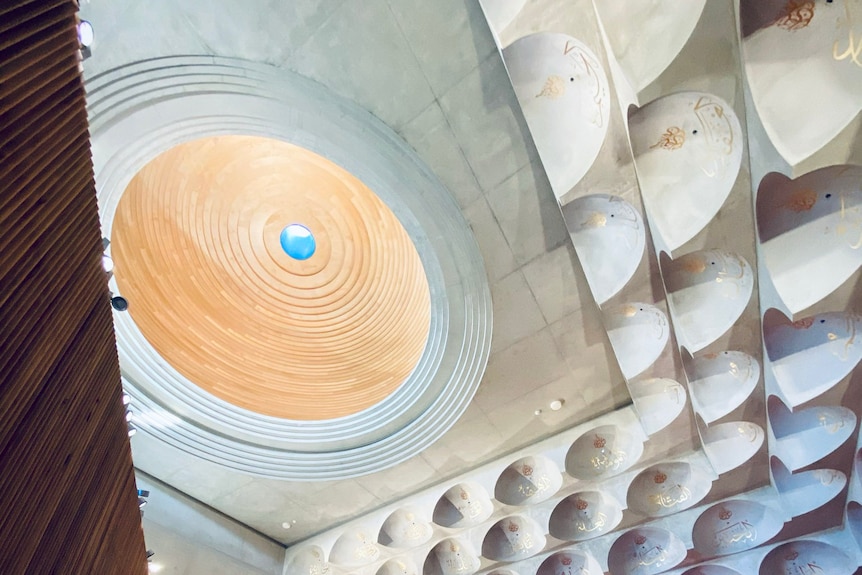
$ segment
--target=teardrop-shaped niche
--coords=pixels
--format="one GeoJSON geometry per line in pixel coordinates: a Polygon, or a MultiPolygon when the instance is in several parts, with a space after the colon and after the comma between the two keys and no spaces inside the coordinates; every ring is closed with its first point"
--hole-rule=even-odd
{"type": "Polygon", "coordinates": [[[834,166],[807,173],[794,181],[781,174],[771,172],[760,182],[756,204],[758,230],[765,261],[776,290],[792,314],[800,312],[824,298],[847,280],[862,264],[862,189],[859,184],[862,179],[862,167],[850,166],[834,166]]]}
{"type": "Polygon", "coordinates": [[[771,447],[773,454],[777,457],[792,471],[802,468],[819,460],[840,447],[855,431],[856,416],[850,409],[838,406],[827,406],[813,407],[791,412],[783,402],[775,396],[770,396],[767,401],[769,423],[776,441],[771,447]]]}
{"type": "Polygon", "coordinates": [[[377,570],[376,575],[419,575],[419,572],[412,560],[402,557],[390,559],[377,570]]]}
{"type": "Polygon", "coordinates": [[[566,471],[575,478],[585,480],[603,479],[621,473],[636,463],[643,453],[643,442],[627,431],[615,425],[598,426],[582,435],[572,444],[567,453],[565,461],[566,471]]]}
{"type": "Polygon", "coordinates": [[[599,491],[584,491],[570,495],[558,503],[551,514],[549,522],[549,534],[558,539],[572,541],[583,541],[597,537],[613,530],[622,521],[623,513],[621,506],[614,498],[599,491]]]}
{"type": "Polygon", "coordinates": [[[563,212],[571,238],[594,298],[598,304],[602,304],[622,289],[635,273],[643,258],[646,237],[644,222],[636,209],[620,197],[604,194],[595,194],[577,198],[563,207],[563,212]]]}
{"type": "Polygon", "coordinates": [[[715,472],[720,475],[736,468],[743,464],[756,454],[763,444],[765,436],[763,429],[755,423],[744,421],[733,421],[710,426],[706,429],[698,421],[703,448],[706,455],[715,472]]]}
{"type": "Polygon", "coordinates": [[[811,156],[830,142],[854,119],[862,108],[862,68],[859,64],[858,23],[862,21],[862,6],[855,2],[775,1],[749,0],[742,3],[741,15],[744,37],[742,44],[743,60],[753,102],[767,135],[777,151],[792,167],[811,156]]]}
{"type": "Polygon", "coordinates": [[[677,565],[685,559],[687,551],[685,546],[679,538],[671,532],[657,527],[639,527],[623,534],[612,544],[608,557],[609,572],[615,575],[653,575],[669,569],[677,565]]]}
{"type": "Polygon", "coordinates": [[[727,567],[719,565],[700,565],[684,572],[682,575],[743,575],[737,571],[727,567]]]}
{"type": "Polygon", "coordinates": [[[780,545],[772,549],[764,558],[760,565],[759,575],[794,575],[805,574],[852,575],[856,569],[855,563],[840,549],[834,546],[823,542],[812,540],[797,540],[780,545]]]}
{"type": "Polygon", "coordinates": [[[635,112],[629,119],[630,138],[640,187],[653,232],[658,234],[669,251],[677,249],[701,231],[718,212],[730,193],[741,165],[743,141],[740,124],[731,106],[716,96],[700,92],[680,92],[657,99],[635,112]]]}
{"type": "Polygon", "coordinates": [[[456,537],[451,537],[443,540],[436,544],[427,557],[423,566],[423,575],[471,575],[477,572],[481,565],[481,560],[473,548],[468,542],[456,537]]]}
{"type": "Polygon", "coordinates": [[[554,553],[544,560],[537,571],[536,575],[603,575],[603,571],[601,567],[594,557],[588,553],[577,550],[570,550],[554,553]]]}
{"type": "Polygon", "coordinates": [[[546,542],[543,530],[535,521],[526,516],[514,515],[498,521],[486,534],[482,546],[482,555],[494,561],[514,562],[530,557],[542,551],[546,542]]]}
{"type": "Polygon", "coordinates": [[[313,545],[304,547],[296,552],[291,559],[289,563],[287,572],[298,575],[328,575],[330,572],[330,565],[326,560],[323,550],[318,546],[313,545]]]}
{"type": "Polygon", "coordinates": [[[611,101],[605,72],[597,58],[587,46],[573,37],[558,33],[540,32],[520,38],[503,50],[503,57],[514,89],[555,194],[560,198],[570,190],[582,179],[594,162],[607,134],[611,101]]]}
{"type": "Polygon", "coordinates": [[[847,524],[852,535],[858,547],[862,550],[862,505],[855,501],[849,501],[847,505],[846,516],[847,514],[847,524]]]}
{"type": "Polygon", "coordinates": [[[372,536],[365,529],[348,529],[335,542],[330,553],[330,563],[347,567],[361,567],[371,564],[380,557],[380,550],[372,536]]]}
{"type": "Polygon", "coordinates": [[[562,475],[554,462],[542,455],[536,455],[522,458],[507,467],[501,474],[497,481],[495,488],[495,498],[502,503],[509,505],[526,505],[538,503],[549,498],[557,492],[562,485],[562,475]]]}
{"type": "Polygon", "coordinates": [[[706,423],[711,423],[733,411],[749,397],[755,388],[760,378],[760,365],[756,359],[740,351],[727,351],[717,354],[707,354],[689,359],[683,354],[685,371],[689,381],[693,407],[706,423]]]}
{"type": "Polygon", "coordinates": [[[642,426],[647,434],[651,435],[663,429],[676,419],[685,407],[687,395],[683,386],[674,380],[666,378],[649,378],[642,380],[629,382],[628,388],[642,426]]]}
{"type": "Polygon", "coordinates": [[[838,312],[819,314],[793,322],[776,309],[769,309],[764,315],[763,325],[765,346],[777,382],[782,393],[793,408],[827,391],[852,371],[862,358],[862,337],[857,336],[862,330],[862,316],[838,312]]]}
{"type": "Polygon", "coordinates": [[[758,502],[746,500],[729,500],[710,507],[699,516],[695,523],[692,533],[692,538],[695,550],[702,555],[708,557],[727,555],[754,548],[774,537],[782,528],[784,523],[775,511],[758,502]]]}
{"type": "Polygon", "coordinates": [[[651,466],[640,472],[630,484],[627,497],[628,508],[647,517],[663,517],[690,508],[702,500],[709,492],[712,486],[712,481],[706,473],[686,462],[667,462],[651,466]]]}
{"type": "Polygon", "coordinates": [[[673,261],[663,252],[661,258],[663,276],[668,294],[668,299],[678,341],[692,353],[699,351],[714,341],[731,328],[747,307],[753,290],[754,278],[752,269],[745,259],[736,254],[720,250],[705,250],[686,254],[673,261]]]}
{"type": "Polygon", "coordinates": [[[411,548],[426,542],[433,536],[433,527],[423,519],[421,513],[416,509],[407,507],[395,510],[384,522],[378,536],[378,542],[385,546],[393,548],[411,548]]]}
{"type": "Polygon", "coordinates": [[[657,307],[644,303],[633,302],[610,308],[604,312],[605,325],[616,357],[625,378],[631,380],[644,371],[658,359],[667,344],[669,336],[669,327],[666,315],[657,307]]]}
{"type": "Polygon", "coordinates": [[[782,508],[794,517],[807,513],[824,505],[839,495],[847,484],[847,476],[840,471],[832,469],[818,469],[792,474],[778,457],[772,456],[770,460],[770,465],[775,487],[780,497],[782,508]]]}
{"type": "Polygon", "coordinates": [[[632,0],[625,2],[597,2],[595,6],[613,53],[631,87],[636,93],[645,88],[663,72],[677,56],[696,27],[706,0],[693,0],[681,4],[668,0],[632,0]]]}
{"type": "Polygon", "coordinates": [[[436,505],[434,510],[432,519],[435,523],[444,527],[455,528],[472,527],[486,520],[493,513],[493,505],[485,489],[479,484],[472,482],[464,482],[454,486],[445,492],[436,505]]]}

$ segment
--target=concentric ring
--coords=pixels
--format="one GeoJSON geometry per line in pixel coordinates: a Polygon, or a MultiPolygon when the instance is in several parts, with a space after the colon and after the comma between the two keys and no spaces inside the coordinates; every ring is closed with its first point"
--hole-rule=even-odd
{"type": "Polygon", "coordinates": [[[115,215],[111,239],[118,289],[133,305],[129,312],[144,336],[172,367],[207,391],[239,407],[270,416],[298,420],[324,420],[354,414],[380,402],[408,378],[423,353],[430,326],[430,294],[422,263],[411,239],[391,210],[363,183],[331,161],[297,146],[269,138],[234,135],[198,139],[175,146],[148,163],[132,180],[122,196],[115,215]],[[315,230],[315,257],[294,258],[281,249],[287,221],[304,221],[315,230]]]}
{"type": "MultiPolygon", "coordinates": [[[[136,404],[136,425],[140,431],[196,456],[245,473],[295,480],[339,479],[373,472],[396,464],[428,447],[462,415],[479,385],[490,350],[492,306],[484,266],[472,233],[453,198],[413,150],[383,123],[363,109],[314,82],[283,69],[246,61],[208,56],[185,56],[149,60],[114,69],[87,81],[90,130],[103,233],[110,238],[119,201],[133,176],[155,157],[179,144],[210,136],[248,135],[272,138],[305,148],[344,168],[371,189],[395,215],[411,239],[422,263],[430,294],[430,322],[423,354],[405,382],[379,403],[351,415],[326,420],[298,420],[268,416],[232,404],[196,385],[167,362],[146,339],[130,313],[115,313],[115,325],[124,385],[136,404]]],[[[319,242],[319,253],[306,261],[309,265],[337,247],[319,242]]],[[[286,258],[277,243],[267,248],[286,258]]],[[[110,287],[122,295],[115,280],[110,287]]]]}

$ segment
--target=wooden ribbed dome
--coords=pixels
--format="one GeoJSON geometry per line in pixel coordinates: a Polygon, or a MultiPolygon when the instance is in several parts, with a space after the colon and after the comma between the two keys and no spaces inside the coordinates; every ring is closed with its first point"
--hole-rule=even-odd
{"type": "Polygon", "coordinates": [[[133,179],[120,200],[113,224],[111,246],[119,292],[130,301],[129,312],[144,336],[171,365],[191,381],[228,402],[265,415],[302,420],[330,419],[355,413],[382,401],[406,379],[423,353],[430,325],[430,294],[421,260],[405,229],[385,204],[357,178],[327,159],[305,149],[276,140],[247,136],[218,136],[177,145],[147,164],[133,179]],[[313,232],[317,251],[307,260],[293,259],[284,252],[278,239],[285,226],[298,222],[313,232]]]}

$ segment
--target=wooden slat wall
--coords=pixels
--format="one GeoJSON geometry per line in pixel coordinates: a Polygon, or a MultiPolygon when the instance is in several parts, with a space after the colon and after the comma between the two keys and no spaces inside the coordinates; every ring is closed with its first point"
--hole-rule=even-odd
{"type": "Polygon", "coordinates": [[[87,128],[83,86],[78,72],[75,0],[0,0],[0,573],[139,575],[147,573],[143,536],[121,394],[121,384],[105,277],[101,267],[101,242],[87,128]]]}

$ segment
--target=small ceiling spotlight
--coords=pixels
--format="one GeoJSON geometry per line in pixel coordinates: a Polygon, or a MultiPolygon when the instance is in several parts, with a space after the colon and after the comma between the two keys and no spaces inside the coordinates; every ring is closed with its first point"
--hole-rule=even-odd
{"type": "Polygon", "coordinates": [[[560,410],[566,401],[562,399],[558,399],[550,402],[549,406],[551,410],[556,411],[560,410]]]}
{"type": "Polygon", "coordinates": [[[114,268],[114,264],[112,258],[104,253],[102,259],[102,265],[104,272],[110,276],[113,272],[114,268]]]}
{"type": "Polygon", "coordinates": [[[132,410],[127,408],[125,412],[125,419],[127,422],[131,422],[133,420],[134,416],[132,410]]]}
{"type": "Polygon", "coordinates": [[[153,557],[155,553],[153,550],[147,549],[146,553],[146,557],[148,561],[153,557]]]}
{"type": "Polygon", "coordinates": [[[128,310],[129,304],[125,298],[121,296],[112,296],[110,301],[113,308],[117,311],[123,312],[128,310]]]}
{"type": "Polygon", "coordinates": [[[77,26],[78,41],[81,48],[87,48],[91,47],[94,41],[94,29],[91,23],[86,20],[80,20],[77,26]]]}
{"type": "Polygon", "coordinates": [[[147,499],[143,497],[138,497],[138,504],[141,509],[145,506],[147,505],[147,499]]]}
{"type": "Polygon", "coordinates": [[[77,34],[82,61],[88,58],[92,55],[91,48],[95,38],[94,29],[91,23],[85,20],[79,20],[77,27],[77,34]]]}
{"type": "Polygon", "coordinates": [[[123,392],[122,397],[122,403],[125,407],[131,403],[131,396],[123,392]]]}
{"type": "Polygon", "coordinates": [[[129,423],[127,427],[128,427],[128,437],[130,438],[134,436],[137,432],[137,429],[133,424],[129,423]]]}

